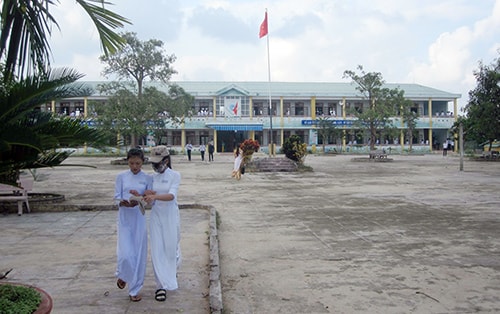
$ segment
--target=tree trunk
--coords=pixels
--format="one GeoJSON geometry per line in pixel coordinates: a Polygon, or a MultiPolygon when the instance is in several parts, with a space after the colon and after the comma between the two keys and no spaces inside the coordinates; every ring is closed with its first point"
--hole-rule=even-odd
{"type": "Polygon", "coordinates": [[[409,145],[409,152],[413,151],[412,150],[413,135],[412,130],[411,128],[408,129],[409,145]]]}
{"type": "Polygon", "coordinates": [[[137,140],[137,136],[135,134],[131,134],[131,147],[136,147],[138,144],[137,140]]]}
{"type": "Polygon", "coordinates": [[[370,151],[375,150],[375,145],[376,131],[376,127],[373,122],[370,122],[370,151]]]}

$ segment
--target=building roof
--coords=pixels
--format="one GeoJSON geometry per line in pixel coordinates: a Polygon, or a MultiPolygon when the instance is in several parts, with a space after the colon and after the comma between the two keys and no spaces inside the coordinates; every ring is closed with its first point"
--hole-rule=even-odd
{"type": "MultiPolygon", "coordinates": [[[[352,83],[326,82],[282,82],[232,81],[171,81],[170,84],[177,84],[194,97],[210,97],[224,95],[238,94],[255,97],[268,97],[270,92],[272,97],[308,98],[314,96],[319,98],[340,99],[343,97],[350,98],[363,98],[359,91],[356,89],[356,85],[352,83]]],[[[383,86],[391,89],[398,88],[404,90],[406,98],[414,100],[420,99],[425,100],[431,98],[434,100],[451,100],[462,97],[460,94],[452,93],[417,84],[410,84],[388,83],[383,86]]],[[[145,82],[143,86],[153,86],[165,92],[167,91],[167,85],[157,82],[145,82]]],[[[86,83],[95,88],[99,84],[107,83],[104,81],[87,81],[86,83]]],[[[92,96],[103,96],[96,93],[92,96]]]]}

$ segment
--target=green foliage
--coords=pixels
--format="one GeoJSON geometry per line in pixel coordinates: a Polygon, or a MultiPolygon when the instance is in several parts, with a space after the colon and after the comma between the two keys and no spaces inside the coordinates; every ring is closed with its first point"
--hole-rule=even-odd
{"type": "MultiPolygon", "coordinates": [[[[71,69],[51,70],[49,39],[53,25],[59,26],[50,11],[58,1],[44,0],[23,1],[19,0],[4,0],[1,5],[0,42],[0,74],[1,78],[0,89],[0,182],[13,184],[21,169],[57,166],[69,156],[69,152],[63,152],[56,150],[70,145],[99,144],[104,138],[99,131],[90,129],[79,122],[56,118],[49,114],[34,109],[41,104],[63,98],[79,97],[90,95],[90,91],[76,81],[84,76],[71,69]]],[[[123,39],[113,31],[129,21],[106,9],[109,2],[102,0],[75,0],[89,16],[95,25],[100,36],[102,47],[106,55],[119,50],[123,45],[123,39]]]]}
{"type": "Polygon", "coordinates": [[[41,301],[41,297],[40,293],[33,288],[22,286],[13,285],[5,284],[0,284],[0,314],[30,314],[34,312],[38,307],[41,301]]]}
{"type": "Polygon", "coordinates": [[[173,74],[178,73],[171,67],[176,58],[175,55],[167,55],[163,49],[163,42],[154,38],[147,41],[140,41],[137,37],[136,33],[128,32],[121,35],[126,42],[124,49],[119,50],[109,55],[100,56],[101,61],[107,65],[102,73],[106,76],[113,74],[117,76],[119,81],[128,81],[132,80],[136,82],[138,91],[137,94],[140,97],[143,91],[143,84],[145,80],[157,81],[167,83],[173,74]]]}
{"type": "Polygon", "coordinates": [[[406,136],[409,142],[409,151],[412,152],[413,136],[414,132],[416,128],[418,118],[419,118],[418,112],[414,111],[414,104],[410,99],[405,99],[402,92],[395,101],[400,104],[400,114],[405,124],[406,128],[406,136]]]}
{"type": "Polygon", "coordinates": [[[322,140],[322,150],[324,154],[325,152],[325,146],[328,142],[329,138],[334,137],[339,137],[342,133],[342,129],[335,127],[329,117],[320,117],[316,120],[318,121],[317,126],[317,127],[314,131],[318,133],[322,140]]]}
{"type": "Polygon", "coordinates": [[[404,91],[397,89],[390,89],[382,87],[385,82],[382,77],[382,74],[378,72],[365,72],[361,65],[357,67],[359,73],[347,70],[344,73],[344,78],[349,78],[357,85],[356,88],[369,102],[369,106],[364,108],[360,111],[352,109],[350,113],[354,114],[358,118],[355,127],[368,131],[370,136],[370,150],[374,150],[377,134],[379,132],[388,132],[387,129],[392,128],[390,125],[390,118],[394,116],[404,100],[404,91]]]}
{"type": "Polygon", "coordinates": [[[101,56],[101,61],[106,63],[105,75],[116,75],[119,81],[99,86],[101,94],[111,95],[105,105],[96,106],[96,110],[101,127],[108,131],[118,131],[123,135],[131,136],[133,146],[137,145],[136,137],[150,133],[154,134],[156,139],[160,138],[163,130],[167,124],[174,125],[181,123],[183,118],[187,116],[195,98],[188,94],[180,87],[174,84],[168,86],[168,95],[158,89],[152,84],[145,88],[145,81],[149,80],[167,84],[172,74],[176,73],[172,66],[176,56],[165,54],[162,41],[154,39],[140,42],[135,33],[129,33],[122,34],[126,41],[125,48],[108,56],[101,56]]]}
{"type": "MultiPolygon", "coordinates": [[[[30,1],[12,0],[3,0],[1,6],[1,18],[0,55],[5,63],[4,79],[13,80],[15,72],[20,79],[26,76],[36,76],[44,73],[46,69],[50,68],[50,57],[51,51],[49,41],[54,24],[58,29],[60,27],[50,11],[57,1],[47,0],[34,0],[30,1]]],[[[104,0],[75,0],[84,9],[95,25],[100,37],[103,51],[106,55],[120,49],[123,45],[123,39],[113,30],[122,27],[126,23],[130,23],[126,18],[104,8],[111,3],[104,0]]]]}
{"type": "Polygon", "coordinates": [[[56,118],[50,113],[35,110],[36,105],[49,102],[54,99],[86,96],[91,92],[84,85],[75,83],[82,75],[73,70],[67,69],[60,69],[49,72],[42,76],[28,77],[22,80],[1,83],[0,106],[0,182],[13,183],[3,178],[12,178],[11,173],[15,173],[22,169],[27,169],[57,166],[69,156],[68,152],[56,150],[62,148],[80,146],[86,143],[98,145],[104,142],[103,134],[82,124],[80,120],[74,120],[67,118],[56,118]]]}
{"type": "Polygon", "coordinates": [[[307,146],[298,135],[293,135],[285,140],[281,148],[286,157],[301,164],[302,164],[307,153],[307,146]]]}
{"type": "MultiPolygon", "coordinates": [[[[194,102],[194,98],[177,85],[171,85],[167,94],[153,87],[146,87],[141,97],[136,94],[138,89],[126,83],[115,82],[98,86],[102,94],[111,94],[106,103],[93,106],[97,115],[96,120],[100,128],[108,134],[115,134],[119,132],[121,136],[128,136],[133,137],[137,135],[153,134],[157,140],[163,135],[163,130],[169,125],[177,125],[181,123],[194,102]]],[[[138,143],[131,143],[135,146],[138,143]]]]}
{"type": "Polygon", "coordinates": [[[477,86],[469,92],[469,102],[465,108],[466,118],[458,120],[455,124],[455,128],[461,123],[463,124],[465,136],[467,140],[474,140],[478,142],[488,142],[491,144],[496,139],[500,139],[500,58],[498,58],[489,66],[479,63],[479,70],[474,72],[477,82],[477,86]]]}

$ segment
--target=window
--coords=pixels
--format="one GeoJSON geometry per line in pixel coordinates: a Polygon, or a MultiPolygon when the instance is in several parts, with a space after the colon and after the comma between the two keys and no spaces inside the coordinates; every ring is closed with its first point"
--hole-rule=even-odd
{"type": "Polygon", "coordinates": [[[302,103],[296,103],[295,106],[295,115],[298,116],[303,116],[304,114],[304,104],[302,103]]]}
{"type": "Polygon", "coordinates": [[[284,106],[285,116],[289,116],[291,115],[291,111],[290,107],[291,109],[290,103],[286,102],[285,101],[284,106]]]}
{"type": "Polygon", "coordinates": [[[356,112],[361,113],[363,112],[363,103],[356,103],[355,102],[354,107],[356,111],[356,112]]]}
{"type": "Polygon", "coordinates": [[[263,104],[261,103],[255,103],[253,109],[255,117],[256,116],[263,115],[263,111],[262,110],[263,104]]]}
{"type": "Polygon", "coordinates": [[[180,146],[181,144],[181,131],[172,131],[172,145],[180,146]]]}

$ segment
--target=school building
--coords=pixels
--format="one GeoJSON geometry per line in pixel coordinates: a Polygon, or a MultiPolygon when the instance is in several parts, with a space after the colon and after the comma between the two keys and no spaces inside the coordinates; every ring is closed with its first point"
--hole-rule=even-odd
{"type": "MultiPolygon", "coordinates": [[[[195,98],[191,114],[181,126],[166,128],[158,144],[164,144],[180,150],[189,142],[195,146],[213,141],[218,152],[229,152],[246,138],[258,139],[263,151],[267,151],[268,145],[272,142],[279,148],[287,137],[298,134],[310,147],[322,147],[322,139],[317,135],[315,120],[321,117],[327,117],[337,127],[345,131],[345,137],[330,138],[327,144],[328,149],[353,151],[367,148],[369,139],[363,131],[354,129],[353,122],[356,118],[348,113],[353,109],[360,111],[369,106],[368,102],[352,83],[314,82],[275,82],[179,81],[170,84],[177,84],[195,98]]],[[[457,118],[457,101],[460,95],[417,84],[388,84],[383,86],[391,89],[396,88],[403,90],[406,98],[412,100],[414,104],[413,110],[418,113],[419,117],[412,141],[413,149],[427,151],[437,150],[447,138],[451,138],[450,129],[457,118]]],[[[106,95],[100,95],[96,93],[91,96],[80,99],[75,98],[56,101],[42,106],[40,110],[49,110],[58,114],[69,115],[88,120],[92,119],[92,106],[106,101],[106,95]]],[[[406,139],[402,132],[405,128],[404,121],[399,117],[392,117],[392,125],[401,130],[397,135],[380,134],[376,146],[403,151],[408,145],[410,139],[406,139]]],[[[167,92],[167,87],[162,84],[147,81],[144,86],[154,86],[160,90],[167,92]]],[[[84,82],[93,87],[106,82],[84,82]]]]}

